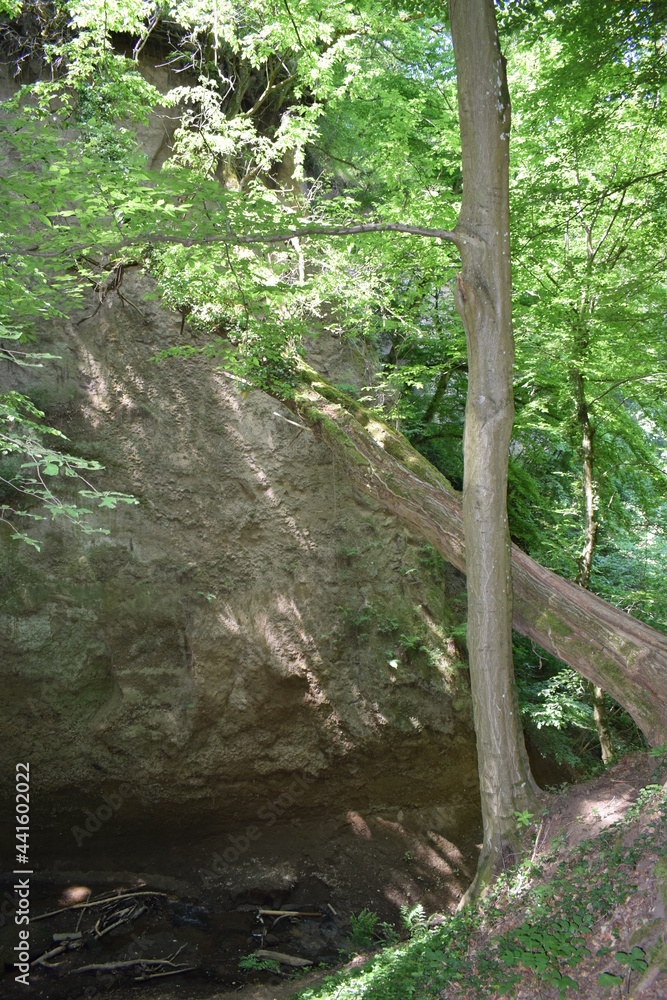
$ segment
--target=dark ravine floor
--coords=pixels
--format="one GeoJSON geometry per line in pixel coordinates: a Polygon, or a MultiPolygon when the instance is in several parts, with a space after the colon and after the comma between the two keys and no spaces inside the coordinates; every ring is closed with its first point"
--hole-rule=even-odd
{"type": "Polygon", "coordinates": [[[81,946],[46,959],[54,968],[32,965],[29,986],[14,982],[13,949],[18,940],[12,912],[12,876],[5,876],[0,891],[5,901],[5,921],[0,930],[0,951],[4,966],[0,996],[48,1000],[77,1000],[105,994],[138,998],[217,997],[234,994],[246,983],[265,984],[282,992],[285,978],[240,970],[238,961],[262,946],[313,962],[336,963],[348,937],[350,915],[368,907],[384,921],[399,925],[399,906],[420,901],[429,912],[453,907],[473,874],[481,831],[474,826],[466,836],[451,828],[451,809],[434,807],[408,810],[351,810],[321,818],[293,813],[287,822],[268,823],[234,833],[214,834],[184,842],[171,836],[168,827],[147,844],[120,830],[116,838],[111,821],[73,853],[67,840],[49,859],[48,867],[31,877],[31,961],[62,943],[59,935],[81,933],[81,946]],[[138,968],[77,973],[78,967],[171,957],[174,962],[196,966],[193,971],[140,984],[130,977],[138,968]],[[71,909],[40,921],[33,918],[68,906],[72,900],[91,902],[109,896],[105,905],[71,909]],[[318,916],[257,917],[259,909],[304,911],[318,916]]]}
{"type": "MultiPolygon", "coordinates": [[[[69,827],[36,830],[36,854],[41,863],[31,878],[31,962],[62,943],[60,936],[81,933],[81,946],[46,959],[54,968],[32,964],[29,987],[15,982],[14,960],[18,929],[13,920],[13,875],[5,876],[0,885],[4,919],[0,927],[0,997],[10,1000],[87,1000],[104,995],[135,1000],[218,1000],[239,996],[247,1000],[287,1000],[303,982],[324,976],[318,963],[337,963],[348,942],[350,915],[366,908],[378,914],[379,919],[400,927],[400,905],[422,903],[427,913],[452,911],[474,873],[481,835],[477,801],[403,808],[342,807],[340,798],[327,809],[300,810],[297,802],[277,818],[264,811],[252,822],[230,827],[188,820],[185,814],[134,826],[121,825],[122,815],[111,816],[95,833],[76,842],[69,827]],[[303,979],[241,970],[238,962],[261,947],[313,962],[303,979]],[[178,975],[137,982],[135,974],[168,971],[169,966],[110,968],[78,973],[84,965],[111,966],[134,961],[165,959],[195,967],[178,975]],[[312,916],[257,916],[260,909],[306,912],[312,916]],[[103,907],[68,908],[72,900],[91,902],[105,898],[103,907]],[[65,911],[41,921],[35,917],[61,908],[65,911]]],[[[620,779],[608,778],[617,799],[602,790],[591,823],[605,816],[605,801],[627,806],[638,778],[634,774],[620,798],[620,779]]],[[[567,794],[573,799],[581,793],[574,788],[567,794]]]]}
{"type": "MultiPolygon", "coordinates": [[[[210,835],[189,846],[168,839],[155,842],[150,871],[54,870],[34,882],[34,913],[48,911],[76,889],[102,895],[115,890],[163,893],[147,901],[147,911],[94,942],[94,927],[100,918],[86,917],[80,926],[89,942],[86,949],[69,954],[57,970],[37,972],[29,987],[15,985],[8,969],[0,983],[0,997],[47,1000],[89,1000],[107,995],[124,1000],[287,1000],[301,987],[315,984],[328,973],[315,967],[296,980],[266,974],[244,977],[237,963],[262,943],[256,910],[301,908],[319,917],[284,916],[272,927],[273,917],[265,917],[263,946],[312,959],[336,959],[349,931],[349,914],[368,906],[384,919],[396,920],[399,903],[421,901],[428,912],[452,908],[474,869],[476,848],[473,837],[458,847],[433,833],[442,817],[435,808],[397,815],[353,812],[317,820],[303,816],[276,827],[224,873],[216,872],[216,858],[227,849],[224,838],[210,835]],[[169,978],[137,983],[108,972],[76,974],[73,967],[145,956],[166,957],[180,949],[176,961],[193,962],[198,970],[169,978]]],[[[660,789],[667,775],[665,765],[645,753],[626,757],[595,780],[546,796],[536,852],[548,859],[556,842],[564,857],[584,841],[593,863],[597,835],[625,816],[646,785],[660,789]]],[[[583,996],[603,1000],[609,997],[596,981],[613,959],[612,950],[638,942],[648,955],[660,939],[667,941],[664,907],[656,881],[656,848],[637,862],[632,893],[618,903],[611,917],[596,925],[590,943],[590,958],[576,970],[583,996]]],[[[53,934],[72,932],[78,922],[77,911],[33,923],[35,954],[53,945],[53,934]]],[[[658,964],[637,994],[644,1000],[662,1000],[667,994],[667,971],[658,964]]],[[[519,1000],[556,1000],[556,993],[527,977],[516,987],[519,1000]]],[[[521,900],[512,896],[500,923],[505,930],[527,918],[521,900]]],[[[7,919],[0,931],[0,946],[6,962],[16,938],[16,927],[7,919]]],[[[483,925],[468,947],[471,964],[486,946],[492,929],[483,925]]],[[[652,831],[653,840],[665,842],[649,809],[637,832],[652,831]]],[[[99,843],[99,855],[114,861],[124,844],[99,843]]],[[[129,899],[115,898],[115,912],[129,904],[129,899]]],[[[546,860],[545,874],[558,862],[546,860]]],[[[350,964],[363,964],[365,957],[357,956],[350,964]]],[[[125,851],[132,856],[132,845],[125,842],[125,851]]]]}

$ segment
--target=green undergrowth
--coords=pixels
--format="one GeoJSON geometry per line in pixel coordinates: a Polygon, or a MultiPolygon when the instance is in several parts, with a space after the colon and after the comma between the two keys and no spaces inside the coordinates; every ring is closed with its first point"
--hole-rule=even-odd
{"type": "Polygon", "coordinates": [[[378,949],[362,964],[335,972],[324,981],[297,994],[300,1000],[405,1000],[410,997],[432,1000],[465,996],[466,1000],[515,995],[520,984],[547,998],[584,996],[595,983],[595,996],[617,998],[621,988],[635,987],[652,964],[664,964],[665,941],[630,928],[630,937],[619,929],[632,917],[632,902],[638,890],[638,864],[652,865],[660,888],[659,874],[667,867],[667,791],[655,782],[644,788],[627,814],[596,837],[566,850],[563,836],[556,836],[542,853],[500,876],[482,901],[429,930],[422,922],[414,928],[408,941],[378,949]],[[587,985],[582,987],[577,977],[585,971],[587,985]]]}

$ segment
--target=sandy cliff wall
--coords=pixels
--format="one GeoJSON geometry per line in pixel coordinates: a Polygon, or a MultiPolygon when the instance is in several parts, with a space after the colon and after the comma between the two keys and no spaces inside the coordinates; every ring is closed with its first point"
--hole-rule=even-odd
{"type": "MultiPolygon", "coordinates": [[[[2,381],[32,394],[78,451],[103,462],[107,471],[94,477],[99,488],[131,491],[140,503],[93,519],[112,533],[89,536],[58,522],[41,522],[42,550],[38,554],[3,533],[0,667],[5,709],[4,757],[31,760],[36,803],[47,796],[56,810],[78,815],[82,804],[129,781],[133,789],[124,817],[198,816],[232,824],[255,812],[261,796],[277,794],[294,772],[315,777],[302,804],[450,804],[467,812],[476,796],[475,755],[466,677],[446,630],[463,617],[460,580],[396,521],[353,496],[327,448],[290,422],[294,415],[260,392],[241,396],[236,385],[207,359],[152,361],[158,350],[177,340],[181,320],[143,299],[147,280],[129,271],[122,288],[128,302],[110,296],[93,317],[96,301],[69,322],[45,330],[39,346],[60,356],[42,369],[17,369],[3,361],[2,381]]],[[[349,381],[354,367],[339,340],[314,344],[316,362],[349,381]]]]}

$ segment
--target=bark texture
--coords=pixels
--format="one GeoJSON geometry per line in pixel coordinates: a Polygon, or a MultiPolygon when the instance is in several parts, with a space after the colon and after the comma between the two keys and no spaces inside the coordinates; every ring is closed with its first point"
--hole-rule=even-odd
{"type": "Polygon", "coordinates": [[[508,456],[514,416],[513,391],[514,346],[511,319],[511,277],[509,224],[509,143],[511,110],[504,63],[499,44],[493,0],[449,0],[450,20],[456,62],[463,179],[462,205],[457,226],[462,266],[454,299],[466,332],[469,375],[463,443],[464,458],[463,519],[467,550],[468,620],[467,636],[484,832],[482,855],[472,895],[494,869],[514,862],[518,844],[516,814],[533,805],[538,791],[531,774],[524,743],[513,668],[511,550],[507,511],[508,456]]]}
{"type": "MultiPolygon", "coordinates": [[[[629,712],[652,746],[667,743],[667,636],[542,566],[512,544],[513,626],[615,698],[629,712]]],[[[302,384],[293,408],[334,450],[360,494],[373,497],[419,531],[452,565],[466,572],[466,555],[461,494],[422,456],[403,437],[350,398],[325,382],[318,373],[304,365],[301,372],[302,384]]]]}

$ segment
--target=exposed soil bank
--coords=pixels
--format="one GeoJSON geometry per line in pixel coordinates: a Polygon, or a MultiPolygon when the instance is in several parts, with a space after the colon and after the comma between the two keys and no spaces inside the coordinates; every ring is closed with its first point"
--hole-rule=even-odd
{"type": "MultiPolygon", "coordinates": [[[[128,271],[122,290],[135,309],[115,297],[43,332],[42,348],[59,357],[40,370],[2,365],[4,382],[30,394],[82,454],[99,459],[108,471],[91,475],[100,488],[131,492],[140,503],[92,518],[111,535],[85,535],[62,523],[38,522],[39,554],[13,541],[4,527],[0,547],[0,672],[4,713],[2,757],[3,846],[13,857],[13,780],[16,761],[30,762],[30,857],[34,872],[32,914],[54,908],[68,886],[87,886],[93,893],[140,886],[169,893],[98,939],[87,925],[98,964],[115,960],[137,935],[151,954],[185,943],[203,984],[231,984],[238,975],[238,959],[253,950],[255,914],[238,906],[313,906],[327,911],[308,932],[286,920],[292,948],[330,959],[347,935],[350,914],[366,907],[395,922],[400,904],[424,898],[434,910],[455,901],[474,869],[479,820],[476,761],[467,672],[452,632],[465,617],[464,579],[373,501],[357,500],[326,447],[289,422],[293,415],[259,392],[245,396],[208,360],[152,362],[158,350],[177,339],[181,320],[144,301],[145,280],[128,271]],[[203,926],[180,920],[178,907],[193,908],[203,926]]],[[[364,380],[351,354],[332,338],[314,345],[315,360],[332,378],[364,380]]],[[[43,969],[29,990],[56,1000],[72,991],[69,979],[43,969]]],[[[5,963],[14,961],[13,895],[8,893],[2,946],[5,963]]],[[[43,953],[47,935],[75,932],[37,922],[31,960],[43,953]]]]}
{"type": "MultiPolygon", "coordinates": [[[[90,319],[94,306],[65,325],[44,331],[44,348],[59,357],[42,370],[8,368],[2,375],[35,398],[78,449],[104,463],[108,472],[93,475],[100,487],[128,491],[140,502],[92,518],[111,535],[84,535],[61,522],[37,522],[42,549],[38,554],[1,534],[0,674],[6,709],[3,753],[7,761],[30,760],[35,798],[63,811],[55,827],[69,826],[106,796],[122,796],[118,819],[133,829],[150,814],[157,824],[187,815],[187,824],[212,821],[232,829],[253,817],[264,798],[277,798],[295,773],[317,778],[307,803],[327,807],[334,778],[350,805],[414,805],[474,794],[475,755],[467,672],[450,633],[465,616],[464,580],[394,518],[355,498],[325,446],[288,422],[292,415],[260,392],[244,398],[209,359],[152,361],[159,349],[178,337],[179,320],[142,299],[147,283],[129,272],[122,287],[147,319],[115,298],[90,319]],[[415,750],[427,746],[433,754],[413,787],[415,750]]],[[[353,358],[332,338],[318,347],[322,367],[354,369],[353,358]]],[[[12,767],[0,774],[0,786],[10,792],[12,767]]]]}

